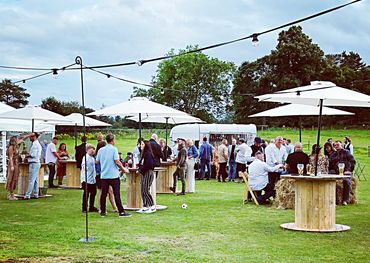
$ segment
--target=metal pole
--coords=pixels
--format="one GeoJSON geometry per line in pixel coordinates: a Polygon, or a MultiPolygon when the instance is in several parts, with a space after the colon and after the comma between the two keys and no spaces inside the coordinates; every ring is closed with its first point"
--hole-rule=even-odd
{"type": "Polygon", "coordinates": [[[168,134],[168,121],[169,117],[165,117],[166,121],[166,137],[165,138],[166,142],[166,146],[167,146],[168,134]]]}
{"type": "Polygon", "coordinates": [[[300,115],[299,120],[299,142],[302,142],[302,118],[300,115]]]}
{"type": "Polygon", "coordinates": [[[34,131],[34,119],[32,119],[32,134],[34,131]]]}
{"type": "Polygon", "coordinates": [[[139,113],[139,139],[142,138],[142,133],[141,129],[142,129],[141,117],[141,113],[139,113]]]}
{"type": "MultiPolygon", "coordinates": [[[[83,62],[81,57],[77,56],[75,59],[75,64],[80,65],[80,69],[81,89],[82,106],[83,124],[83,136],[86,136],[85,114],[85,103],[84,92],[83,71],[83,62]]],[[[89,238],[88,233],[88,210],[86,206],[85,228],[85,238],[81,238],[80,241],[83,242],[88,242],[96,240],[96,238],[92,237],[89,238]]],[[[84,155],[84,159],[85,186],[85,195],[86,205],[88,205],[88,192],[87,177],[86,150],[84,155]]]]}
{"type": "Polygon", "coordinates": [[[75,139],[75,150],[77,146],[77,123],[75,123],[74,135],[75,139]]]}
{"type": "Polygon", "coordinates": [[[320,106],[319,114],[318,125],[317,142],[315,151],[316,156],[315,165],[315,176],[317,176],[318,168],[318,163],[319,151],[320,139],[321,125],[322,111],[323,103],[323,99],[320,99],[320,101],[319,108],[320,106]]]}

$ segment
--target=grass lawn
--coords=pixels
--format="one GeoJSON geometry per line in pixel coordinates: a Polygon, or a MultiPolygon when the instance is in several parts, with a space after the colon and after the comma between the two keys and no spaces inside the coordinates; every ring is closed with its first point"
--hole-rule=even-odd
{"type": "MultiPolygon", "coordinates": [[[[351,225],[351,231],[339,233],[314,233],[296,232],[280,229],[280,224],[294,221],[294,210],[278,210],[273,207],[257,206],[251,204],[243,205],[241,199],[244,185],[236,183],[219,183],[215,181],[197,181],[196,193],[180,197],[169,195],[157,195],[157,203],[169,206],[167,210],[148,215],[135,214],[130,218],[118,218],[116,214],[110,213],[104,219],[95,213],[90,215],[90,233],[98,240],[88,244],[77,242],[84,234],[84,216],[81,212],[81,190],[51,189],[53,197],[46,199],[10,202],[5,199],[6,194],[2,186],[0,192],[0,260],[23,259],[47,262],[128,262],[288,262],[370,262],[370,158],[367,154],[367,147],[370,143],[369,131],[361,130],[324,130],[321,138],[342,139],[344,135],[350,135],[353,139],[356,159],[365,164],[368,181],[360,181],[358,191],[359,204],[343,207],[337,206],[337,223],[351,225]],[[187,203],[189,208],[185,210],[181,209],[181,203],[187,203]]],[[[298,139],[297,131],[277,129],[258,133],[265,138],[272,138],[281,134],[294,141],[298,139]]],[[[134,147],[136,139],[118,138],[117,147],[124,153],[134,147]]],[[[315,130],[306,130],[303,134],[304,143],[315,141],[315,130]]],[[[69,148],[72,149],[73,141],[68,141],[69,148]]],[[[125,200],[125,192],[123,188],[122,195],[125,200]]]]}

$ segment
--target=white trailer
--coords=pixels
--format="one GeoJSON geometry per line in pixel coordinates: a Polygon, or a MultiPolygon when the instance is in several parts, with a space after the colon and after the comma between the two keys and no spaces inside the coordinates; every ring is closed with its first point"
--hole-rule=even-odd
{"type": "Polygon", "coordinates": [[[203,137],[207,137],[211,144],[219,144],[224,137],[230,143],[233,138],[237,139],[241,138],[245,139],[248,145],[252,145],[255,138],[257,134],[257,130],[256,125],[252,124],[184,124],[182,125],[178,125],[172,128],[170,133],[170,137],[171,145],[173,145],[177,138],[191,139],[194,140],[197,146],[203,137]]]}

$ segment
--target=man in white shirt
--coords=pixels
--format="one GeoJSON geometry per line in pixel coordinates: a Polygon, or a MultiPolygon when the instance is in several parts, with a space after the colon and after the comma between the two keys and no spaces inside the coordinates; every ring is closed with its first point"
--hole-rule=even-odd
{"type": "Polygon", "coordinates": [[[24,198],[26,199],[30,199],[32,193],[33,193],[33,197],[37,199],[38,197],[39,190],[38,183],[38,176],[41,164],[40,162],[41,158],[42,151],[42,147],[38,140],[38,135],[37,133],[33,133],[30,135],[30,139],[32,143],[29,153],[28,159],[29,167],[29,177],[28,188],[24,198]]]}
{"type": "MultiPolygon", "coordinates": [[[[283,139],[280,135],[275,139],[275,143],[271,144],[268,145],[265,150],[266,160],[267,165],[271,167],[275,167],[275,165],[282,164],[284,164],[287,158],[287,153],[286,149],[283,145],[283,139]]],[[[269,175],[269,182],[273,184],[275,186],[276,182],[280,179],[280,173],[276,172],[269,172],[268,177],[269,175]]]]}
{"type": "Polygon", "coordinates": [[[354,155],[353,148],[353,144],[352,146],[351,140],[347,135],[346,137],[345,135],[344,140],[345,143],[343,148],[347,150],[351,153],[352,157],[354,155]]]}
{"type": "Polygon", "coordinates": [[[264,204],[269,203],[269,198],[275,196],[274,184],[269,183],[268,172],[276,172],[283,164],[278,164],[273,167],[271,167],[264,162],[264,154],[258,151],[255,156],[255,160],[249,165],[249,184],[252,190],[257,191],[264,191],[263,195],[257,197],[258,204],[264,204]]]}
{"type": "Polygon", "coordinates": [[[252,154],[252,149],[246,144],[244,139],[242,138],[239,139],[239,144],[236,149],[236,178],[240,177],[239,176],[239,172],[245,172],[246,168],[246,164],[251,163],[254,159],[255,158],[251,156],[252,154]]]}
{"type": "Polygon", "coordinates": [[[53,137],[52,141],[49,143],[46,149],[45,160],[45,162],[48,166],[49,170],[48,187],[51,188],[55,188],[58,187],[54,185],[53,182],[55,174],[55,168],[57,159],[61,159],[56,150],[56,144],[58,143],[58,139],[57,137],[53,137]]]}

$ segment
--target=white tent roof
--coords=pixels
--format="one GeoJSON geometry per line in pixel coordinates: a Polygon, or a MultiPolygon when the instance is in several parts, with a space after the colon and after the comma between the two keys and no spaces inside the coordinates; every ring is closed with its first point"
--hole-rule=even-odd
{"type": "Polygon", "coordinates": [[[34,120],[56,122],[70,122],[63,116],[48,110],[44,109],[39,106],[34,106],[28,105],[28,106],[10,111],[0,114],[0,119],[7,119],[28,120],[34,120]]]}
{"type": "MultiPolygon", "coordinates": [[[[141,122],[152,123],[166,123],[166,118],[168,118],[168,124],[174,124],[193,123],[200,123],[205,122],[200,119],[189,115],[190,116],[180,116],[166,117],[142,116],[141,122]]],[[[139,117],[137,116],[133,117],[130,117],[127,119],[132,120],[138,122],[139,122],[139,117]]]]}
{"type": "MultiPolygon", "coordinates": [[[[288,104],[290,105],[286,105],[271,109],[255,114],[248,116],[249,117],[270,117],[291,116],[315,116],[319,115],[319,111],[318,107],[300,104],[288,104]]],[[[327,107],[323,107],[322,111],[322,115],[354,115],[354,113],[344,111],[327,107]]]]}
{"type": "MultiPolygon", "coordinates": [[[[64,117],[68,120],[70,121],[70,123],[60,122],[62,123],[58,123],[55,125],[66,126],[75,126],[75,125],[79,126],[83,126],[83,115],[80,113],[73,113],[64,117]]],[[[88,127],[107,127],[112,125],[92,118],[90,117],[85,116],[85,125],[88,127]]]]}
{"type": "Polygon", "coordinates": [[[309,105],[318,106],[320,99],[323,99],[323,106],[338,106],[361,107],[370,107],[370,96],[365,94],[340,87],[336,86],[334,83],[326,81],[313,81],[310,85],[298,87],[260,96],[255,96],[260,101],[267,101],[272,102],[291,103],[304,104],[309,105]]]}
{"type": "Polygon", "coordinates": [[[134,97],[128,101],[113,105],[97,111],[87,114],[88,115],[93,115],[116,116],[126,116],[137,117],[141,113],[143,117],[144,115],[149,116],[165,117],[180,116],[190,116],[186,113],[161,104],[153,102],[143,97],[134,97]]]}
{"type": "MultiPolygon", "coordinates": [[[[32,125],[30,121],[22,120],[1,119],[0,120],[0,131],[8,131],[27,132],[31,132],[32,130],[32,125]]],[[[53,132],[55,131],[55,127],[54,125],[39,121],[35,121],[35,124],[34,131],[39,132],[53,132]]]]}
{"type": "Polygon", "coordinates": [[[12,107],[4,103],[1,103],[0,101],[0,114],[2,113],[11,111],[15,109],[15,108],[12,107]]]}

